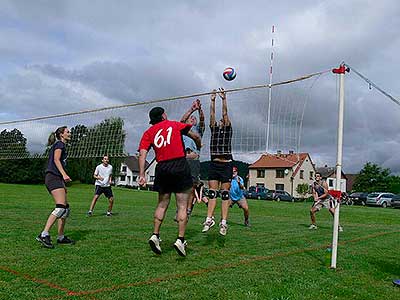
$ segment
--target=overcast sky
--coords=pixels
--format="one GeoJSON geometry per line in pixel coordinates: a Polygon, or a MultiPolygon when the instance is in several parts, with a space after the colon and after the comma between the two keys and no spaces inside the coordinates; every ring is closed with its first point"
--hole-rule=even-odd
{"type": "MultiPolygon", "coordinates": [[[[396,0],[274,1],[199,1],[33,1],[3,0],[0,4],[0,122],[18,119],[80,110],[208,91],[223,84],[227,89],[267,83],[272,24],[276,26],[275,39],[274,82],[329,69],[345,61],[395,97],[400,98],[400,86],[398,82],[400,38],[400,2],[396,0]],[[238,73],[237,79],[229,83],[222,81],[221,72],[227,66],[234,66],[238,73]]],[[[358,172],[366,161],[372,161],[400,174],[400,108],[350,72],[346,77],[346,101],[343,169],[346,173],[358,172]]],[[[337,95],[337,83],[335,75],[327,74],[316,82],[306,107],[300,150],[310,153],[316,165],[334,165],[336,161],[337,95]]]]}

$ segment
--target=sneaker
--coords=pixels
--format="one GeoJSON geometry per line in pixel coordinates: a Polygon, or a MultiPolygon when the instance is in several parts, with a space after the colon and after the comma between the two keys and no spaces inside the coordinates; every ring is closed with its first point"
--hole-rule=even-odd
{"type": "Polygon", "coordinates": [[[209,231],[211,227],[212,227],[216,224],[215,223],[214,219],[209,220],[211,221],[206,221],[202,224],[204,225],[202,232],[204,233],[209,231]]]}
{"type": "Polygon", "coordinates": [[[220,225],[220,228],[219,233],[224,236],[227,234],[227,230],[228,226],[227,224],[223,225],[225,224],[220,223],[219,227],[220,225]]]}
{"type": "Polygon", "coordinates": [[[251,227],[250,222],[249,224],[249,220],[245,220],[244,222],[244,226],[247,227],[251,227]]]}
{"type": "Polygon", "coordinates": [[[160,239],[154,234],[150,237],[149,242],[149,244],[151,248],[152,251],[157,254],[161,254],[161,249],[160,245],[161,239],[160,239]]]}
{"type": "Polygon", "coordinates": [[[338,231],[341,232],[343,232],[344,231],[342,226],[339,225],[338,227],[338,231]]]}
{"type": "Polygon", "coordinates": [[[57,244],[68,244],[72,245],[76,243],[74,242],[76,241],[72,240],[66,236],[64,236],[63,239],[59,240],[61,239],[57,239],[57,244]]]}
{"type": "Polygon", "coordinates": [[[311,224],[309,227],[310,230],[316,229],[315,230],[318,228],[315,224],[311,224]]]}
{"type": "Polygon", "coordinates": [[[185,257],[186,255],[186,251],[185,249],[187,245],[187,242],[185,241],[183,242],[178,238],[174,244],[174,247],[178,254],[181,256],[185,257]]]}
{"type": "Polygon", "coordinates": [[[93,215],[93,212],[89,210],[87,213],[87,216],[90,217],[93,215]]]}
{"type": "Polygon", "coordinates": [[[41,243],[42,243],[43,246],[47,248],[52,248],[50,249],[54,248],[54,245],[52,244],[50,236],[48,235],[44,237],[40,236],[42,235],[40,233],[36,238],[37,241],[41,243]]]}
{"type": "Polygon", "coordinates": [[[112,212],[108,212],[107,211],[106,216],[111,217],[113,215],[112,212]]]}

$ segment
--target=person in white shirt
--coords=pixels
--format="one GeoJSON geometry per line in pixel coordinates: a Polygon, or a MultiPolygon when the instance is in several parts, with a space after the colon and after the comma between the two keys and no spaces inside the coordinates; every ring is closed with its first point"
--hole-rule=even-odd
{"type": "Polygon", "coordinates": [[[111,217],[112,213],[113,202],[114,200],[113,195],[111,187],[112,177],[112,172],[113,168],[109,163],[109,157],[105,155],[102,160],[102,164],[98,165],[95,170],[93,177],[96,179],[95,186],[95,194],[91,203],[89,211],[87,213],[88,216],[92,216],[94,208],[98,199],[102,193],[109,199],[109,204],[108,209],[106,215],[111,217]]]}

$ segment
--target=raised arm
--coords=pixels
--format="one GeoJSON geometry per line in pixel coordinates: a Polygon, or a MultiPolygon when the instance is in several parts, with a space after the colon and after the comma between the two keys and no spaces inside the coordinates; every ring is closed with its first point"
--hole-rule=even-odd
{"type": "Polygon", "coordinates": [[[210,99],[211,100],[210,111],[210,126],[215,126],[216,121],[215,116],[215,106],[216,92],[218,92],[214,89],[210,99]]]}
{"type": "Polygon", "coordinates": [[[180,121],[180,122],[185,123],[192,114],[192,113],[198,109],[198,102],[199,104],[198,100],[195,100],[192,104],[190,108],[188,110],[182,117],[180,121]]]}
{"type": "Polygon", "coordinates": [[[222,101],[222,117],[224,125],[227,126],[231,124],[229,119],[227,107],[226,94],[223,88],[221,87],[219,90],[219,95],[222,101]]]}
{"type": "Polygon", "coordinates": [[[200,100],[198,99],[197,98],[198,103],[199,119],[199,126],[201,130],[202,134],[204,134],[205,128],[205,120],[204,113],[202,109],[200,100]]]}

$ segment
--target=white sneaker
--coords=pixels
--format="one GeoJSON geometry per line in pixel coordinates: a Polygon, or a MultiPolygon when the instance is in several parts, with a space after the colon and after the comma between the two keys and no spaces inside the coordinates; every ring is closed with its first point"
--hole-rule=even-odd
{"type": "Polygon", "coordinates": [[[309,227],[310,230],[316,229],[315,230],[318,228],[315,224],[311,224],[309,227]]]}
{"type": "Polygon", "coordinates": [[[204,225],[202,232],[204,233],[210,230],[210,228],[214,226],[215,224],[215,223],[214,219],[209,220],[211,221],[206,221],[202,224],[204,225]]]}
{"type": "Polygon", "coordinates": [[[343,232],[344,231],[342,226],[339,225],[338,227],[338,231],[341,232],[343,232]]]}
{"type": "Polygon", "coordinates": [[[219,223],[221,224],[219,224],[220,228],[219,233],[224,236],[227,234],[228,225],[226,224],[219,223]]]}
{"type": "Polygon", "coordinates": [[[179,255],[185,257],[186,255],[186,251],[185,249],[187,245],[187,242],[185,241],[183,242],[178,238],[174,244],[174,247],[179,255]]]}
{"type": "Polygon", "coordinates": [[[161,239],[160,239],[154,234],[150,237],[149,242],[149,244],[151,248],[152,251],[157,254],[161,254],[161,249],[160,245],[161,239]]]}

